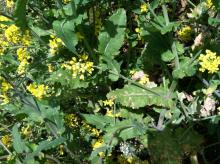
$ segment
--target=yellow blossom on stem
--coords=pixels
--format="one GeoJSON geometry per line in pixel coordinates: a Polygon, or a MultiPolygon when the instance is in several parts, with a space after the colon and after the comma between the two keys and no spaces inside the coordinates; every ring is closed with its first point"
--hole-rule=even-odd
{"type": "Polygon", "coordinates": [[[12,138],[8,135],[5,135],[1,137],[1,141],[5,146],[9,148],[11,145],[12,138]]]}
{"type": "Polygon", "coordinates": [[[58,50],[62,47],[64,46],[62,45],[64,45],[62,40],[54,35],[50,35],[51,39],[49,40],[49,44],[50,50],[49,50],[51,55],[53,55],[57,54],[58,50]]]}
{"type": "Polygon", "coordinates": [[[217,73],[219,69],[220,68],[218,68],[220,64],[220,57],[215,55],[217,54],[209,50],[206,50],[206,54],[201,54],[199,58],[199,63],[201,67],[199,69],[201,72],[205,72],[207,69],[208,73],[212,74],[215,73],[217,73]]]}
{"type": "Polygon", "coordinates": [[[108,106],[112,107],[114,104],[114,103],[113,99],[107,99],[109,100],[104,100],[103,102],[104,106],[108,106]]]}
{"type": "Polygon", "coordinates": [[[181,41],[186,42],[190,41],[192,38],[193,31],[191,27],[190,26],[186,26],[184,27],[177,32],[178,36],[179,37],[181,41]]]}
{"type": "Polygon", "coordinates": [[[212,8],[213,6],[213,0],[206,0],[206,2],[205,3],[208,8],[212,8]]]}
{"type": "Polygon", "coordinates": [[[10,9],[11,8],[14,6],[14,1],[12,0],[6,0],[6,7],[10,9]]]}
{"type": "Polygon", "coordinates": [[[66,124],[70,127],[73,128],[80,126],[79,125],[80,120],[79,119],[76,114],[68,114],[66,115],[65,115],[64,119],[66,124]]]}
{"type": "MultiPolygon", "coordinates": [[[[6,22],[10,21],[10,19],[4,16],[0,15],[0,22],[6,22]]],[[[3,30],[8,26],[4,24],[0,24],[0,29],[4,29],[3,30]]]]}
{"type": "MultiPolygon", "coordinates": [[[[101,138],[99,138],[96,142],[92,144],[92,146],[93,150],[97,149],[103,146],[104,144],[104,140],[101,138]]],[[[102,157],[104,157],[104,152],[99,152],[99,156],[102,157]]]]}
{"type": "Polygon", "coordinates": [[[27,49],[25,48],[21,48],[17,49],[17,54],[18,60],[20,63],[18,68],[17,71],[19,75],[24,73],[26,69],[27,65],[29,65],[28,58],[29,60],[30,56],[27,52],[27,49]]]}
{"type": "Polygon", "coordinates": [[[72,72],[72,77],[74,78],[78,77],[82,80],[86,79],[85,78],[85,74],[87,75],[91,75],[94,69],[93,66],[93,62],[88,61],[88,55],[83,54],[83,55],[80,56],[79,60],[77,60],[74,56],[71,61],[65,62],[65,63],[61,65],[61,67],[69,70],[72,72]]]}
{"type": "Polygon", "coordinates": [[[45,84],[38,85],[31,83],[33,84],[31,84],[27,86],[27,90],[34,96],[39,99],[41,99],[45,96],[46,96],[47,93],[46,93],[48,89],[48,86],[43,85],[45,84]]]}
{"type": "Polygon", "coordinates": [[[11,43],[17,44],[20,40],[21,36],[19,27],[17,27],[17,26],[13,24],[14,25],[10,25],[5,31],[5,36],[8,42],[13,42],[11,43]]]}
{"type": "Polygon", "coordinates": [[[140,8],[142,13],[145,12],[149,11],[148,10],[148,7],[146,3],[145,3],[141,5],[140,8]]]}

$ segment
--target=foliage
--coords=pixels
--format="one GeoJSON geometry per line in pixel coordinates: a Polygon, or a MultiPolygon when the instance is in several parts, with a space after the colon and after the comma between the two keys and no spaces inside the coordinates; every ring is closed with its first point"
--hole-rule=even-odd
{"type": "Polygon", "coordinates": [[[0,4],[0,137],[0,160],[7,163],[137,163],[158,163],[159,159],[163,163],[182,163],[190,161],[194,163],[219,163],[219,143],[220,139],[219,128],[220,115],[219,92],[220,76],[219,67],[220,63],[219,36],[219,29],[220,21],[219,17],[220,5],[218,0],[185,0],[179,1],[169,0],[135,1],[127,0],[121,1],[53,0],[2,0],[0,4]]]}

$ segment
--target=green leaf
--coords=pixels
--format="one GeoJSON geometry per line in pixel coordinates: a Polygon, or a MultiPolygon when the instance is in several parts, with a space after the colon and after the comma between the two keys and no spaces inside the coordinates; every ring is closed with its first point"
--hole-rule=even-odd
{"type": "Polygon", "coordinates": [[[118,54],[119,52],[119,50],[123,44],[124,40],[126,24],[126,11],[123,9],[118,9],[106,22],[104,28],[101,33],[100,33],[98,38],[99,42],[99,44],[98,48],[99,52],[105,55],[110,56],[114,56],[118,54]]]}
{"type": "MultiPolygon", "coordinates": [[[[140,123],[136,121],[129,119],[130,120],[126,120],[118,122],[113,126],[108,126],[110,127],[106,128],[106,132],[111,135],[115,134],[113,133],[118,133],[116,134],[115,135],[121,138],[125,141],[125,140],[130,139],[136,137],[145,133],[146,131],[145,127],[140,123]]],[[[106,137],[105,135],[104,137],[106,137]]]]}
{"type": "Polygon", "coordinates": [[[71,88],[71,89],[84,88],[88,87],[88,82],[80,80],[79,77],[75,78],[73,78],[71,72],[70,72],[66,70],[60,69],[56,71],[51,74],[50,78],[46,80],[46,81],[54,83],[59,83],[63,86],[67,86],[71,88]]]}
{"type": "Polygon", "coordinates": [[[64,20],[62,21],[54,21],[53,24],[53,28],[55,31],[57,35],[61,40],[62,38],[62,40],[66,46],[71,52],[76,53],[75,45],[76,46],[78,42],[78,41],[76,33],[74,31],[75,28],[74,21],[70,21],[64,20]]]}
{"type": "Polygon", "coordinates": [[[216,26],[220,25],[220,19],[216,18],[209,17],[208,20],[209,25],[216,26]]]}
{"type": "Polygon", "coordinates": [[[115,98],[116,102],[118,102],[122,104],[123,106],[130,107],[134,109],[141,108],[139,107],[144,107],[147,105],[155,105],[167,107],[171,108],[173,105],[172,97],[166,98],[166,93],[168,93],[168,90],[161,87],[149,88],[150,91],[148,91],[144,89],[137,86],[131,85],[126,85],[125,87],[121,89],[117,89],[110,92],[107,95],[108,98],[115,98]],[[159,96],[151,92],[155,92],[161,95],[162,96],[159,96]]]}
{"type": "Polygon", "coordinates": [[[65,139],[62,137],[60,137],[51,141],[47,141],[47,140],[40,142],[36,149],[31,155],[35,156],[36,155],[37,155],[44,150],[48,150],[52,148],[54,148],[61,144],[65,142],[65,139]]]}
{"type": "Polygon", "coordinates": [[[21,153],[25,151],[26,147],[24,142],[22,141],[21,136],[18,130],[18,124],[15,124],[12,129],[13,142],[13,146],[15,150],[17,153],[21,153]]]}
{"type": "Polygon", "coordinates": [[[180,65],[179,69],[175,69],[172,73],[173,77],[179,79],[183,79],[181,78],[193,76],[196,72],[195,63],[191,63],[191,59],[188,57],[183,57],[181,61],[180,60],[180,65]]]}
{"type": "Polygon", "coordinates": [[[163,61],[168,62],[174,59],[175,57],[175,55],[169,50],[165,51],[164,53],[162,53],[161,57],[163,61]]]}
{"type": "Polygon", "coordinates": [[[42,28],[33,26],[29,28],[31,28],[31,30],[33,30],[39,37],[43,36],[47,36],[51,34],[52,33],[48,30],[40,29],[42,28]]]}
{"type": "Polygon", "coordinates": [[[109,58],[111,57],[106,56],[102,56],[102,59],[107,63],[107,67],[109,71],[111,71],[110,75],[109,73],[109,78],[113,81],[117,81],[119,79],[120,69],[120,65],[116,60],[109,58]]]}
{"type": "Polygon", "coordinates": [[[21,27],[21,29],[25,29],[27,27],[26,12],[26,7],[28,0],[17,0],[15,6],[14,16],[15,22],[17,26],[21,27]]]}
{"type": "Polygon", "coordinates": [[[100,129],[103,129],[108,125],[114,122],[114,118],[112,117],[104,116],[100,115],[88,114],[82,114],[83,117],[88,123],[93,125],[100,129]]]}

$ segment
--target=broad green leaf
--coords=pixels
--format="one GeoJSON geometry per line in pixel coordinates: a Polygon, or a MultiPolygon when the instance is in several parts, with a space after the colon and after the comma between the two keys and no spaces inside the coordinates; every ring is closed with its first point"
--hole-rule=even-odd
{"type": "Polygon", "coordinates": [[[195,63],[193,63],[195,62],[191,63],[191,59],[188,57],[183,57],[180,61],[180,65],[179,69],[175,69],[172,73],[173,77],[179,79],[183,79],[181,78],[193,76],[196,72],[195,63]]]}
{"type": "Polygon", "coordinates": [[[62,40],[66,46],[71,52],[76,53],[75,45],[76,46],[78,42],[78,41],[76,33],[74,31],[75,28],[74,21],[70,21],[64,20],[62,21],[54,21],[53,24],[53,28],[55,31],[57,35],[61,40],[62,38],[62,40]]]}
{"type": "Polygon", "coordinates": [[[36,149],[31,155],[36,156],[34,155],[38,155],[41,151],[46,150],[50,150],[48,149],[54,148],[61,144],[65,142],[65,139],[62,137],[60,137],[51,141],[47,141],[47,140],[40,142],[36,149]]]}
{"type": "Polygon", "coordinates": [[[169,50],[165,51],[164,53],[162,53],[161,57],[163,61],[168,62],[174,59],[175,57],[175,55],[169,50]]]}
{"type": "Polygon", "coordinates": [[[109,58],[111,57],[106,56],[102,56],[102,59],[107,63],[107,67],[110,72],[109,74],[109,78],[113,81],[117,81],[119,77],[120,71],[120,65],[116,60],[109,58]]]}
{"type": "Polygon", "coordinates": [[[62,69],[58,70],[52,73],[49,79],[46,80],[46,81],[54,83],[59,83],[63,86],[67,86],[71,88],[71,89],[84,88],[88,87],[88,82],[80,80],[79,77],[75,78],[73,78],[71,73],[70,72],[66,70],[65,70],[62,69]]]}
{"type": "Polygon", "coordinates": [[[128,138],[129,139],[136,137],[145,133],[146,131],[145,127],[140,123],[136,121],[129,119],[130,120],[126,120],[118,122],[114,125],[113,126],[109,126],[105,129],[106,131],[106,135],[103,137],[107,140],[109,140],[111,136],[115,135],[117,137],[122,138],[125,142],[128,138]]]}
{"type": "Polygon", "coordinates": [[[98,40],[99,40],[99,44],[98,48],[99,52],[105,55],[110,56],[114,56],[118,54],[119,52],[119,50],[123,44],[124,40],[126,24],[126,11],[123,9],[118,9],[106,22],[104,26],[104,30],[103,28],[102,31],[99,35],[98,40]]]}
{"type": "Polygon", "coordinates": [[[114,118],[112,117],[104,116],[100,115],[88,114],[82,114],[82,115],[84,118],[88,123],[93,125],[100,129],[102,129],[108,125],[109,125],[114,122],[114,118]]]}
{"type": "Polygon", "coordinates": [[[125,87],[121,89],[117,89],[110,92],[107,95],[108,98],[115,98],[116,102],[118,102],[122,104],[123,106],[130,107],[134,109],[141,108],[139,107],[144,107],[148,105],[154,105],[167,107],[171,108],[173,104],[172,98],[170,97],[168,98],[165,96],[168,92],[169,91],[161,87],[149,88],[149,90],[153,91],[151,92],[137,86],[131,85],[126,85],[125,87]],[[155,92],[161,95],[161,96],[156,95],[153,93],[152,92],[155,92]]]}
{"type": "Polygon", "coordinates": [[[15,124],[12,129],[13,142],[13,146],[16,152],[19,153],[23,153],[26,149],[25,143],[22,141],[21,136],[18,130],[18,124],[15,124]]]}
{"type": "Polygon", "coordinates": [[[216,18],[209,17],[208,20],[209,25],[216,26],[218,26],[220,23],[220,19],[216,18]]]}
{"type": "Polygon", "coordinates": [[[25,29],[27,27],[26,12],[26,7],[28,0],[17,0],[15,6],[14,16],[15,22],[17,26],[21,27],[21,29],[25,29]]]}

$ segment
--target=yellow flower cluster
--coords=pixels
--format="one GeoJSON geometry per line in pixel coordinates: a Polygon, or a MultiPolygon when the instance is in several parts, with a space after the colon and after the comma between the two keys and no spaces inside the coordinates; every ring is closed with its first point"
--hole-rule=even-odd
{"type": "MultiPolygon", "coordinates": [[[[10,25],[0,24],[0,55],[3,55],[6,49],[12,44],[20,45],[25,46],[29,46],[30,44],[31,37],[29,31],[27,30],[23,32],[21,31],[19,27],[18,27],[14,24],[10,25]]],[[[3,21],[6,22],[11,20],[4,16],[2,16],[0,14],[0,21],[3,21]]]]}
{"type": "Polygon", "coordinates": [[[210,74],[218,72],[219,68],[218,68],[220,64],[220,57],[215,55],[217,54],[209,50],[206,50],[206,54],[201,54],[199,58],[199,63],[201,67],[198,69],[202,72],[205,72],[206,69],[210,74]]]}
{"type": "Polygon", "coordinates": [[[131,72],[130,70],[130,75],[131,75],[133,80],[138,80],[138,81],[140,84],[144,85],[150,82],[149,78],[150,77],[141,70],[142,71],[138,71],[132,70],[131,72]]]}
{"type": "Polygon", "coordinates": [[[27,53],[27,49],[25,48],[20,48],[18,49],[17,50],[17,54],[18,60],[20,63],[19,67],[18,67],[17,71],[19,75],[24,73],[27,66],[28,65],[29,65],[28,59],[30,59],[30,55],[27,53]]]}
{"type": "Polygon", "coordinates": [[[69,114],[65,115],[64,119],[66,124],[67,124],[67,126],[71,127],[69,128],[74,128],[79,126],[79,123],[80,121],[77,115],[75,114],[69,114]]]}
{"type": "Polygon", "coordinates": [[[27,138],[30,137],[31,133],[32,135],[31,126],[29,124],[28,125],[21,128],[21,134],[27,138]]]}
{"type": "Polygon", "coordinates": [[[1,106],[2,105],[9,103],[9,100],[8,93],[7,93],[12,87],[4,78],[0,77],[1,83],[1,92],[0,97],[2,100],[1,106]]]}
{"type": "Polygon", "coordinates": [[[90,133],[92,133],[90,134],[96,137],[99,137],[100,133],[98,129],[92,127],[84,121],[82,121],[82,124],[85,129],[90,133]]]}
{"type": "Polygon", "coordinates": [[[186,42],[190,41],[192,37],[193,31],[191,27],[190,26],[186,26],[184,27],[177,32],[178,36],[179,37],[181,41],[186,42]]]}
{"type": "Polygon", "coordinates": [[[8,149],[11,145],[12,139],[9,135],[5,135],[1,137],[1,141],[8,149]]]}
{"type": "MultiPolygon", "coordinates": [[[[11,20],[6,17],[1,15],[0,16],[0,22],[6,22],[11,20]]],[[[0,24],[0,29],[4,29],[3,30],[8,26],[4,24],[0,24]]]]}
{"type": "Polygon", "coordinates": [[[104,106],[108,106],[112,107],[114,104],[114,103],[113,99],[110,99],[102,101],[104,105],[104,106]]]}
{"type": "Polygon", "coordinates": [[[141,13],[146,12],[148,11],[148,7],[146,3],[142,4],[141,7],[140,5],[141,13]]]}
{"type": "Polygon", "coordinates": [[[82,80],[86,79],[85,78],[85,74],[90,75],[91,75],[94,69],[93,66],[93,62],[88,61],[88,55],[83,54],[77,62],[77,60],[74,56],[71,61],[65,62],[67,63],[62,64],[62,68],[66,68],[66,69],[71,71],[72,73],[73,78],[79,77],[82,80]]]}
{"type": "MultiPolygon", "coordinates": [[[[97,149],[103,146],[104,144],[104,140],[102,138],[98,138],[100,139],[96,140],[96,142],[92,144],[92,146],[93,150],[97,149]]],[[[99,156],[102,157],[104,157],[104,152],[99,152],[99,156]]]]}
{"type": "Polygon", "coordinates": [[[206,0],[206,2],[205,3],[208,8],[212,8],[213,6],[213,0],[206,0]]]}
{"type": "Polygon", "coordinates": [[[113,111],[114,110],[107,110],[106,114],[105,115],[105,116],[114,117],[121,117],[121,113],[119,112],[114,114],[113,111]]]}
{"type": "Polygon", "coordinates": [[[12,0],[6,0],[6,7],[10,9],[13,8],[14,4],[14,1],[12,0]]]}
{"type": "Polygon", "coordinates": [[[71,128],[76,128],[80,126],[82,123],[82,127],[92,135],[96,137],[99,137],[100,133],[98,129],[92,127],[84,121],[80,121],[82,120],[75,114],[69,114],[65,115],[64,119],[67,126],[69,126],[71,128]]]}
{"type": "Polygon", "coordinates": [[[45,96],[47,95],[48,86],[43,85],[45,84],[37,85],[33,83],[27,86],[27,90],[34,96],[39,99],[41,99],[45,96]]]}
{"type": "Polygon", "coordinates": [[[21,32],[20,28],[13,24],[14,25],[10,25],[5,31],[5,36],[8,42],[10,42],[16,44],[20,43],[25,46],[28,46],[30,43],[30,38],[31,40],[30,36],[29,31],[25,31],[23,34],[22,31],[21,32]]]}
{"type": "Polygon", "coordinates": [[[50,35],[51,39],[49,40],[49,44],[50,50],[49,51],[51,55],[53,55],[57,54],[59,49],[63,47],[64,44],[62,40],[54,35],[50,35]]]}

